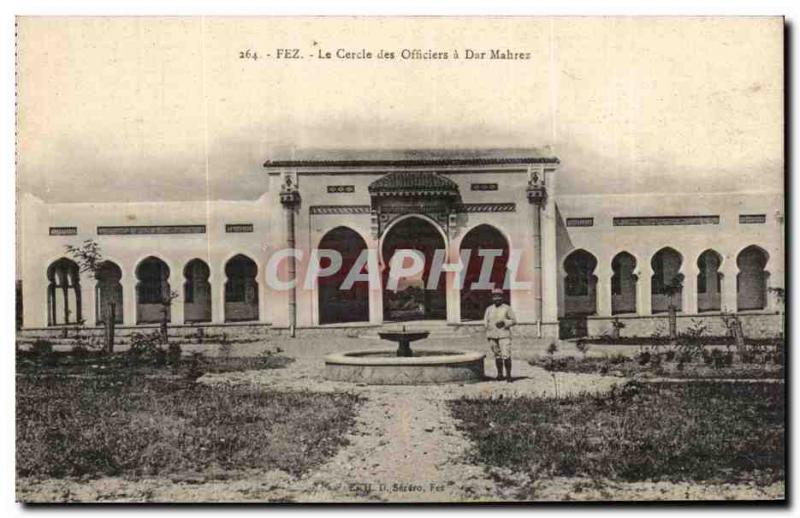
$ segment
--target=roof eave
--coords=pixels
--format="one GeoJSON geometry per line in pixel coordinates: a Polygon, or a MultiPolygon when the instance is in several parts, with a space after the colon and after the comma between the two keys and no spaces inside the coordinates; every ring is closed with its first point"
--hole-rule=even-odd
{"type": "Polygon", "coordinates": [[[497,165],[551,164],[556,165],[560,163],[559,159],[555,157],[516,157],[512,158],[475,158],[453,159],[410,159],[386,160],[268,160],[263,164],[264,168],[325,167],[425,167],[448,166],[474,166],[497,165]]]}

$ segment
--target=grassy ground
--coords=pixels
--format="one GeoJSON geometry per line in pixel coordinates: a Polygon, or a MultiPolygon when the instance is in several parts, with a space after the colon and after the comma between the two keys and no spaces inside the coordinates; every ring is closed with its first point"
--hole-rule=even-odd
{"type": "Polygon", "coordinates": [[[627,377],[693,379],[783,379],[785,375],[784,366],[771,363],[744,363],[740,362],[728,364],[706,363],[699,358],[683,364],[677,358],[643,362],[638,355],[633,357],[619,354],[604,357],[588,356],[580,358],[572,356],[560,357],[538,356],[528,361],[532,365],[541,367],[551,371],[562,372],[611,374],[627,377]]]}
{"type": "Polygon", "coordinates": [[[148,374],[155,375],[186,374],[190,368],[196,370],[196,374],[281,368],[285,367],[295,360],[291,357],[275,354],[246,357],[233,356],[223,357],[210,357],[199,355],[195,358],[191,356],[184,356],[177,365],[161,365],[149,358],[131,358],[130,354],[122,353],[107,355],[94,351],[79,355],[64,351],[55,351],[43,355],[24,351],[17,353],[16,372],[23,375],[53,374],[62,375],[68,374],[77,375],[106,375],[119,376],[121,370],[131,371],[141,375],[148,374]]]}
{"type": "Polygon", "coordinates": [[[530,474],[532,479],[557,476],[601,478],[624,481],[664,480],[677,481],[735,482],[748,480],[769,483],[784,479],[784,385],[772,383],[720,383],[708,382],[643,384],[632,382],[606,396],[571,396],[562,400],[530,397],[506,399],[462,399],[451,402],[451,410],[474,443],[473,460],[490,466],[503,467],[530,474]]]}
{"type": "MultiPolygon", "coordinates": [[[[321,464],[344,444],[344,436],[353,424],[358,398],[352,395],[302,392],[274,393],[237,388],[209,387],[193,382],[190,376],[172,374],[170,367],[128,366],[110,360],[104,363],[95,359],[95,368],[79,367],[65,360],[63,365],[37,368],[22,361],[17,374],[17,474],[22,477],[84,477],[115,476],[132,477],[181,473],[277,468],[297,475],[321,464]]],[[[204,360],[203,371],[214,371],[253,367],[252,362],[281,363],[274,357],[270,359],[224,359],[204,360]]]]}
{"type": "MultiPolygon", "coordinates": [[[[668,336],[622,336],[615,338],[609,335],[602,335],[600,336],[579,338],[580,341],[590,344],[625,345],[650,346],[665,346],[669,345],[674,341],[668,336]]],[[[702,343],[706,345],[735,345],[734,337],[727,335],[705,335],[698,337],[692,337],[683,335],[680,340],[684,341],[702,343]]],[[[779,338],[746,338],[746,343],[753,345],[762,345],[767,346],[784,342],[779,338]]]]}

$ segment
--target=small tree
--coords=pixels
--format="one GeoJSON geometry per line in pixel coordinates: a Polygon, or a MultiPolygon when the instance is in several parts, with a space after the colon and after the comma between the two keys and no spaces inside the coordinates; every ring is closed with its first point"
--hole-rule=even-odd
{"type": "Polygon", "coordinates": [[[736,313],[728,313],[727,311],[723,310],[720,315],[723,322],[728,331],[729,335],[733,338],[738,352],[740,356],[745,352],[745,339],[741,320],[736,313]]]}
{"type": "Polygon", "coordinates": [[[160,332],[162,344],[167,345],[168,343],[168,328],[170,309],[173,300],[179,297],[178,293],[173,290],[166,292],[166,291],[162,294],[161,303],[161,311],[160,332]]]}
{"type": "MultiPolygon", "coordinates": [[[[93,280],[97,280],[97,275],[103,266],[104,260],[99,244],[92,239],[86,239],[78,246],[66,245],[66,251],[75,260],[79,267],[80,273],[88,273],[93,280]]],[[[104,319],[105,341],[105,351],[112,354],[114,347],[115,319],[115,303],[110,299],[105,306],[100,309],[104,319]]]]}
{"type": "Polygon", "coordinates": [[[672,341],[677,340],[677,311],[676,296],[679,296],[682,292],[682,284],[683,280],[682,275],[677,275],[672,278],[670,282],[664,285],[663,292],[668,298],[668,314],[669,336],[672,341]]]}

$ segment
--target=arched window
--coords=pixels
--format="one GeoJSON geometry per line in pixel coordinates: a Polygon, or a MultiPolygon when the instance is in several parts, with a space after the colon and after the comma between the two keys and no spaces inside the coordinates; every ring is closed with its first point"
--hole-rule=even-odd
{"type": "Polygon", "coordinates": [[[207,264],[203,261],[199,259],[193,259],[186,264],[183,271],[184,279],[184,319],[186,323],[197,322],[207,322],[211,321],[211,287],[209,282],[210,270],[207,264]]]}
{"type": "Polygon", "coordinates": [[[596,313],[596,286],[597,278],[593,273],[597,265],[597,259],[590,253],[584,250],[576,250],[568,255],[564,262],[564,268],[567,274],[564,280],[565,304],[565,315],[590,315],[596,313]]]}
{"type": "Polygon", "coordinates": [[[669,310],[669,305],[673,304],[677,311],[682,311],[682,289],[683,277],[680,273],[682,257],[676,250],[667,247],[660,250],[652,257],[651,264],[653,275],[651,281],[651,301],[653,313],[665,312],[669,310]]]}
{"type": "MultiPolygon", "coordinates": [[[[496,254],[488,277],[494,288],[504,289],[505,279],[509,257],[509,244],[503,235],[495,228],[484,223],[470,230],[463,238],[460,247],[460,251],[471,250],[470,257],[464,277],[463,286],[461,290],[461,320],[482,320],[487,307],[492,304],[491,288],[473,288],[473,284],[479,282],[485,261],[488,265],[492,257],[480,255],[482,250],[489,251],[483,253],[496,254]]],[[[504,299],[510,304],[510,290],[504,290],[504,299]]]]}
{"type": "Polygon", "coordinates": [[[121,324],[123,323],[123,290],[120,280],[122,276],[122,272],[120,267],[112,261],[106,260],[100,264],[95,275],[96,281],[96,323],[99,325],[105,323],[107,316],[113,314],[114,322],[121,324]]]}
{"type": "MultiPolygon", "coordinates": [[[[369,321],[369,285],[366,280],[355,282],[347,289],[342,289],[342,284],[359,257],[366,248],[366,244],[362,237],[352,229],[341,226],[333,229],[325,234],[319,244],[319,250],[332,250],[341,254],[342,262],[341,267],[331,275],[318,278],[318,301],[319,323],[324,324],[348,322],[364,322],[369,321]]],[[[330,258],[321,258],[321,268],[326,268],[330,266],[330,258]]],[[[366,266],[361,272],[366,273],[366,266]]]]}
{"type": "Polygon", "coordinates": [[[722,259],[719,253],[713,250],[705,250],[698,258],[697,264],[699,271],[697,278],[697,306],[699,312],[710,311],[719,311],[721,308],[721,295],[722,275],[719,270],[721,265],[722,259]]]}
{"type": "Polygon", "coordinates": [[[49,283],[47,295],[48,305],[48,325],[53,326],[80,323],[82,319],[81,296],[79,268],[76,262],[66,258],[62,258],[51,263],[46,272],[49,283]]]}
{"type": "Polygon", "coordinates": [[[737,310],[752,310],[765,309],[767,305],[767,290],[769,273],[765,269],[768,259],[768,253],[754,244],[741,251],[737,257],[737,266],[739,270],[737,277],[737,310]]]}
{"type": "Polygon", "coordinates": [[[612,276],[611,280],[612,294],[612,314],[629,313],[636,313],[636,288],[638,279],[634,272],[636,268],[636,259],[630,253],[624,252],[619,252],[612,260],[612,276]]]}
{"type": "Polygon", "coordinates": [[[136,269],[137,283],[136,287],[137,305],[137,323],[157,323],[161,321],[165,313],[167,321],[171,321],[170,299],[169,268],[165,262],[158,258],[151,256],[141,261],[136,269]]]}
{"type": "Polygon", "coordinates": [[[240,254],[230,259],[225,266],[225,272],[227,279],[225,285],[225,320],[230,322],[259,320],[259,305],[257,276],[258,268],[255,262],[248,257],[240,254]]]}

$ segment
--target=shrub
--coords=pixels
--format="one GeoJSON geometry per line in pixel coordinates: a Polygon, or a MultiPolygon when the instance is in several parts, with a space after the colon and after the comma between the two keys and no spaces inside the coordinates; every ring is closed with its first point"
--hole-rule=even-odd
{"type": "Polygon", "coordinates": [[[165,351],[160,347],[161,341],[161,335],[158,331],[147,334],[137,332],[132,334],[130,338],[130,347],[128,351],[128,357],[129,361],[138,362],[145,362],[163,365],[166,359],[165,351]]]}
{"type": "Polygon", "coordinates": [[[195,381],[205,373],[203,369],[203,357],[202,353],[197,352],[193,352],[190,358],[186,374],[186,378],[191,381],[195,381]]]}
{"type": "Polygon", "coordinates": [[[648,364],[650,362],[651,358],[651,353],[648,351],[642,351],[637,355],[636,359],[639,364],[643,366],[648,364]]]}
{"type": "Polygon", "coordinates": [[[176,343],[170,343],[167,350],[167,356],[166,360],[168,365],[170,365],[175,371],[179,367],[182,353],[182,349],[180,345],[176,343]]]}
{"type": "Polygon", "coordinates": [[[58,356],[54,350],[52,342],[44,339],[37,339],[32,345],[30,351],[34,358],[39,361],[42,366],[51,367],[58,365],[58,356]]]}
{"type": "Polygon", "coordinates": [[[89,350],[82,344],[79,343],[74,345],[71,349],[70,353],[73,357],[80,358],[86,358],[89,354],[89,350]]]}
{"type": "Polygon", "coordinates": [[[221,342],[219,349],[219,355],[224,358],[228,358],[232,355],[233,345],[228,341],[226,340],[221,342]]]}
{"type": "Polygon", "coordinates": [[[33,342],[30,350],[32,354],[39,355],[45,355],[53,353],[53,345],[50,341],[43,339],[38,339],[33,342]]]}
{"type": "Polygon", "coordinates": [[[630,358],[620,353],[615,354],[608,357],[608,362],[612,365],[620,365],[632,361],[630,358]]]}
{"type": "Polygon", "coordinates": [[[701,320],[697,319],[692,319],[690,324],[683,335],[691,341],[699,342],[702,336],[704,335],[708,328],[701,320]]]}
{"type": "Polygon", "coordinates": [[[576,342],[576,347],[579,352],[585,357],[589,350],[590,346],[585,340],[579,339],[576,342]]]}

